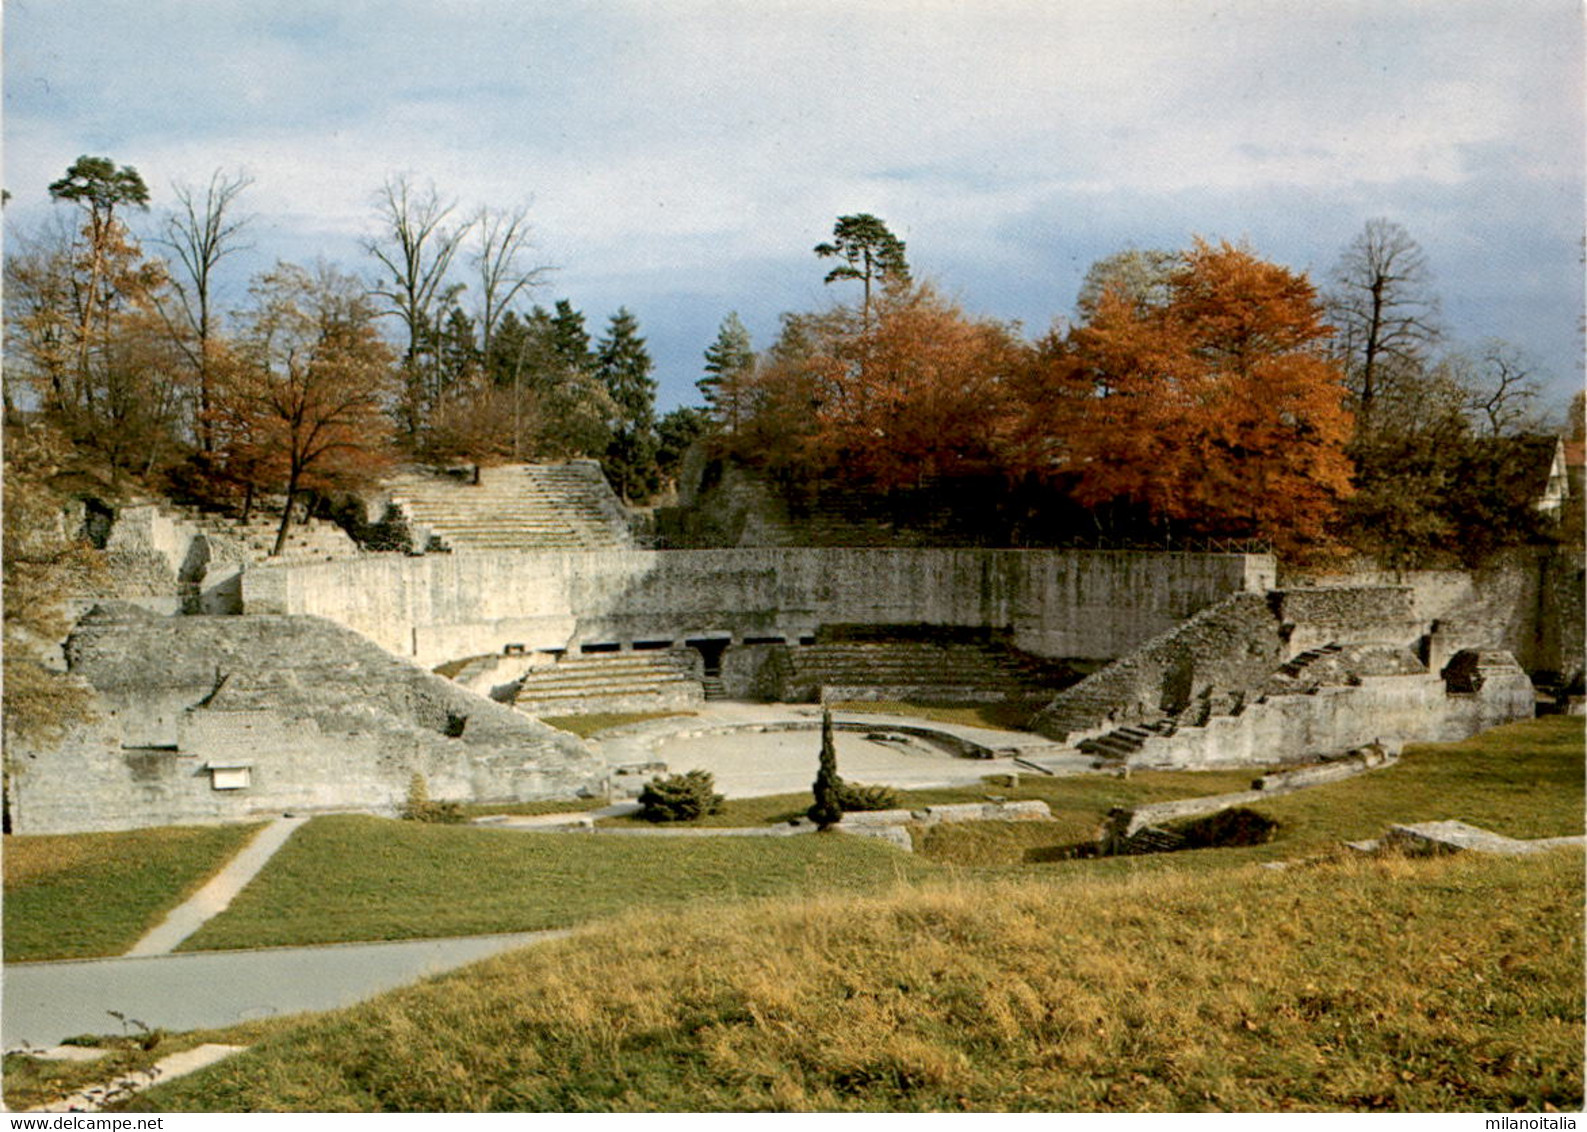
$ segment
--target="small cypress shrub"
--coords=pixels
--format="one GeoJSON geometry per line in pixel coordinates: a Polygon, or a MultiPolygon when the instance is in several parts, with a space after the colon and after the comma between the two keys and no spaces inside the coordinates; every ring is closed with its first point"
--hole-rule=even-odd
{"type": "Polygon", "coordinates": [[[640,816],[654,822],[691,821],[705,815],[721,812],[725,803],[725,797],[714,792],[714,777],[708,772],[697,769],[681,774],[676,774],[663,778],[653,779],[639,796],[640,816]]]}
{"type": "Polygon", "coordinates": [[[842,781],[837,772],[835,745],[832,720],[830,710],[823,710],[822,739],[818,773],[813,785],[814,801],[806,815],[823,831],[835,826],[841,819],[843,811],[840,799],[842,781]]]}

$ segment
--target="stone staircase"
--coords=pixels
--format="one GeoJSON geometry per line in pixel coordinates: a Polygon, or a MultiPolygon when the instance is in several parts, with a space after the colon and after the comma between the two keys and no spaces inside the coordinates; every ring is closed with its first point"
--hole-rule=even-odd
{"type": "Polygon", "coordinates": [[[519,710],[536,715],[641,710],[698,705],[707,696],[694,666],[695,654],[684,650],[601,653],[560,658],[556,663],[531,669],[520,681],[513,703],[519,710]]]}
{"type": "Polygon", "coordinates": [[[1302,652],[1278,668],[1278,673],[1287,679],[1300,681],[1308,670],[1324,661],[1335,657],[1343,651],[1343,646],[1337,643],[1331,643],[1302,652]]]}
{"type": "Polygon", "coordinates": [[[1171,717],[1158,720],[1133,724],[1113,729],[1098,737],[1083,740],[1076,744],[1077,749],[1101,761],[1111,763],[1122,763],[1141,750],[1153,736],[1167,737],[1177,733],[1179,722],[1171,717]]]}
{"type": "Polygon", "coordinates": [[[982,702],[1042,698],[1052,692],[1032,671],[1006,652],[985,645],[906,642],[830,642],[791,649],[783,699],[793,702],[829,699],[907,699],[958,702],[982,702]]]}
{"type": "Polygon", "coordinates": [[[416,534],[425,530],[447,549],[462,551],[620,549],[634,546],[623,509],[595,462],[584,460],[561,464],[517,465],[481,469],[479,482],[447,475],[409,474],[388,482],[392,502],[401,509],[416,534]]]}

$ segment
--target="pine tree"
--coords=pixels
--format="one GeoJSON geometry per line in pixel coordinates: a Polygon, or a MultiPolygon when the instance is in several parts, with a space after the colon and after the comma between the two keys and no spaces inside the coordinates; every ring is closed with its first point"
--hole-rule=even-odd
{"type": "Polygon", "coordinates": [[[648,499],[659,486],[659,473],[656,465],[655,400],[657,385],[651,374],[653,363],[638,332],[637,318],[624,307],[611,318],[608,330],[596,347],[596,372],[616,408],[611,441],[602,464],[607,476],[625,501],[648,499]]]}
{"type": "Polygon", "coordinates": [[[870,324],[873,285],[887,287],[908,287],[912,280],[905,254],[907,245],[892,233],[884,222],[870,213],[838,217],[831,242],[817,245],[813,250],[820,258],[840,258],[843,262],[826,274],[825,283],[851,279],[860,281],[863,287],[862,320],[867,330],[870,324]]]}
{"type": "Polygon", "coordinates": [[[730,432],[737,432],[746,407],[744,403],[755,362],[755,357],[749,333],[736,312],[730,312],[721,325],[717,339],[704,351],[706,376],[695,383],[716,420],[730,432]]]}
{"type": "Polygon", "coordinates": [[[822,740],[818,773],[813,786],[814,801],[807,811],[807,816],[823,831],[829,830],[841,820],[842,814],[840,799],[842,781],[837,772],[833,724],[830,710],[823,710],[822,740]]]}

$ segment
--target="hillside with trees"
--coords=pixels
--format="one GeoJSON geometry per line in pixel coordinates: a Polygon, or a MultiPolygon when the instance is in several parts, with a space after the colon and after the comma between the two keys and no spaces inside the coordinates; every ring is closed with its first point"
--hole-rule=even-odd
{"type": "Polygon", "coordinates": [[[971,311],[909,265],[906,245],[874,214],[843,215],[813,251],[833,300],[819,309],[784,313],[776,339],[758,351],[738,314],[726,312],[695,381],[704,403],[657,415],[658,380],[639,315],[622,307],[595,328],[567,298],[539,302],[549,269],[537,261],[526,207],[484,207],[467,214],[437,188],[396,174],[373,192],[362,262],[275,265],[255,276],[235,310],[217,296],[242,289],[231,273],[254,228],[247,176],[218,170],[201,186],[178,184],[162,205],[135,168],[84,155],[48,188],[58,207],[50,223],[8,241],[6,264],[7,425],[51,429],[69,455],[143,491],[242,516],[265,506],[285,530],[292,514],[331,514],[330,499],[361,491],[399,465],[470,466],[594,457],[631,507],[669,502],[691,451],[763,474],[797,513],[837,497],[930,539],[1006,545],[1264,545],[1301,558],[1358,549],[1396,567],[1557,539],[1558,523],[1533,505],[1549,435],[1538,412],[1538,368],[1522,348],[1502,341],[1452,342],[1443,330],[1427,257],[1402,225],[1370,220],[1321,285],[1247,246],[1199,239],[1183,250],[1127,248],[1092,265],[1069,316],[1038,336],[971,311]]]}

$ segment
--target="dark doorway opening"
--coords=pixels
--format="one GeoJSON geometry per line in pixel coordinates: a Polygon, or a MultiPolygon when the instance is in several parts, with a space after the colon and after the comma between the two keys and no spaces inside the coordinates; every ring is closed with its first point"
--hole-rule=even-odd
{"type": "Polygon", "coordinates": [[[686,645],[700,652],[704,666],[704,674],[708,677],[720,677],[722,669],[722,660],[725,650],[731,642],[729,638],[716,638],[712,639],[689,639],[685,641],[686,645]]]}

